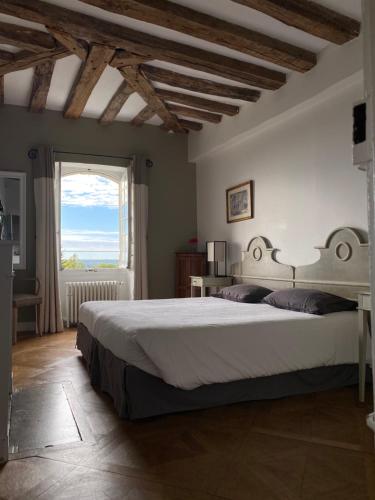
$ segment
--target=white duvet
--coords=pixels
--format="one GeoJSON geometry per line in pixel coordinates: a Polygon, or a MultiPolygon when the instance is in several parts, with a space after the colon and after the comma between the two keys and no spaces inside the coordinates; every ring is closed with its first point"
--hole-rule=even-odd
{"type": "Polygon", "coordinates": [[[109,301],[84,303],[80,309],[80,320],[101,344],[119,358],[134,366],[161,378],[167,383],[183,389],[192,389],[202,385],[271,375],[309,368],[358,362],[357,327],[357,313],[352,311],[319,316],[283,310],[264,304],[245,304],[210,297],[204,298],[133,301],[109,301]]]}

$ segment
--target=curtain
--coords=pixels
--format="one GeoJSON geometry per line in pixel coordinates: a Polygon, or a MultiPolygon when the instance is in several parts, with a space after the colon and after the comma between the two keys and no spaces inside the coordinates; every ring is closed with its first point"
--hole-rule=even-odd
{"type": "Polygon", "coordinates": [[[135,158],[132,167],[132,174],[131,178],[132,182],[131,190],[132,198],[132,225],[131,246],[133,249],[133,259],[132,265],[134,273],[133,292],[133,299],[138,300],[148,298],[148,259],[147,244],[148,222],[148,168],[144,159],[140,158],[135,158]]]}
{"type": "Polygon", "coordinates": [[[58,277],[58,256],[56,234],[55,193],[54,186],[55,166],[54,153],[52,148],[45,146],[38,148],[33,161],[34,191],[36,214],[36,277],[40,283],[40,289],[39,294],[43,299],[38,320],[38,326],[40,334],[60,332],[64,330],[61,311],[58,277]]]}

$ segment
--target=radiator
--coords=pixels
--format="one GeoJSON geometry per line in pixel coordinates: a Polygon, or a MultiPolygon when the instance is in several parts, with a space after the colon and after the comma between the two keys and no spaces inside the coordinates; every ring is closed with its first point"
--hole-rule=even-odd
{"type": "Polygon", "coordinates": [[[119,287],[124,283],[117,281],[92,281],[88,282],[66,282],[65,285],[66,303],[67,317],[67,328],[72,324],[77,324],[78,322],[79,308],[82,303],[92,301],[114,300],[118,300],[119,296],[119,287]]]}

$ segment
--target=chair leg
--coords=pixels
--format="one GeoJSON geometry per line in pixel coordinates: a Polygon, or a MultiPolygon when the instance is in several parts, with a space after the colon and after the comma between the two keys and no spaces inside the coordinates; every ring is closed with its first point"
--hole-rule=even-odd
{"type": "Polygon", "coordinates": [[[40,310],[40,304],[37,304],[36,307],[36,334],[40,336],[41,338],[42,334],[39,328],[40,310]]]}
{"type": "Polygon", "coordinates": [[[13,316],[12,341],[13,345],[17,344],[17,335],[18,317],[18,311],[17,307],[13,307],[13,316]]]}

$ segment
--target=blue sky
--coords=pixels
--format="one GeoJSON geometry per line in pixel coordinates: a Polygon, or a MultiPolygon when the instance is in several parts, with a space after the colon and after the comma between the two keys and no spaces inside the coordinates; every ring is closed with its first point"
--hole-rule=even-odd
{"type": "Polygon", "coordinates": [[[63,177],[61,181],[61,228],[63,256],[68,257],[75,253],[84,259],[117,259],[119,254],[110,252],[119,250],[118,216],[118,184],[100,176],[78,174],[78,175],[63,177]],[[98,252],[91,254],[86,252],[93,249],[98,252]]]}

